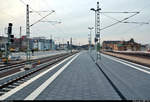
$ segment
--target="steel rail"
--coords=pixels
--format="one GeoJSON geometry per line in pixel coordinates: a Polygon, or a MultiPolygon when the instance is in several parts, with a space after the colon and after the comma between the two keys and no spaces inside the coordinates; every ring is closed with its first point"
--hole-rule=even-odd
{"type": "MultiPolygon", "coordinates": [[[[4,70],[11,69],[15,67],[22,66],[20,65],[25,65],[26,61],[21,61],[21,62],[10,64],[6,66],[0,66],[0,72],[4,70]]],[[[35,62],[40,61],[40,63],[43,59],[44,60],[55,57],[61,55],[59,54],[55,55],[54,55],[42,58],[38,58],[36,59],[30,60],[32,64],[35,64],[35,62]]],[[[66,54],[65,52],[64,54],[66,54]]]]}
{"type": "Polygon", "coordinates": [[[14,86],[18,86],[26,81],[30,79],[26,79],[29,77],[33,75],[37,72],[41,72],[40,71],[45,69],[48,68],[48,67],[53,65],[59,62],[72,55],[77,53],[79,52],[72,52],[74,53],[70,53],[62,56],[61,54],[58,58],[57,56],[57,60],[55,59],[51,60],[48,64],[46,64],[38,69],[32,71],[25,74],[25,75],[20,76],[16,77],[18,78],[12,79],[6,82],[1,85],[0,86],[0,96],[6,93],[12,89],[16,87],[14,86]],[[25,78],[25,81],[24,80],[25,78]],[[10,90],[7,90],[8,89],[10,90]]]}

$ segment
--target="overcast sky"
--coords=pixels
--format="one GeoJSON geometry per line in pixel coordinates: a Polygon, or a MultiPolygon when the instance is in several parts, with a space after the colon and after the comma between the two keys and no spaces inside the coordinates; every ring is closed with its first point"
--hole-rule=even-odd
{"type": "MultiPolygon", "coordinates": [[[[53,38],[57,41],[64,42],[62,41],[67,42],[72,36],[73,40],[73,44],[84,44],[88,43],[88,36],[89,32],[88,27],[92,27],[96,26],[94,24],[95,16],[93,11],[90,11],[91,8],[96,8],[96,3],[98,0],[29,0],[22,0],[24,2],[29,4],[31,8],[37,11],[48,11],[55,10],[55,13],[53,13],[45,19],[42,20],[45,21],[59,21],[63,22],[61,24],[57,24],[42,22],[40,22],[35,25],[31,27],[31,37],[38,37],[42,36],[48,38],[52,35],[53,38]]],[[[0,35],[5,35],[6,37],[6,34],[4,34],[4,28],[8,26],[8,23],[13,23],[13,33],[15,37],[19,37],[19,27],[22,26],[22,34],[25,35],[26,19],[26,7],[21,1],[21,0],[1,0],[0,7],[0,35]]],[[[136,42],[146,44],[146,43],[150,43],[150,36],[149,38],[150,30],[150,25],[148,24],[143,25],[137,24],[128,24],[120,23],[116,25],[101,31],[101,42],[104,40],[129,40],[130,38],[134,38],[136,42]]],[[[123,11],[123,12],[127,11],[129,12],[140,11],[140,14],[137,15],[125,21],[136,22],[150,22],[150,0],[99,0],[101,9],[102,12],[116,11],[120,12],[123,11]]],[[[121,20],[131,15],[132,14],[114,14],[108,13],[110,14],[101,14],[101,28],[102,28],[116,22],[115,20],[108,18],[112,17],[116,19],[121,20]]],[[[31,13],[30,16],[30,24],[34,24],[33,23],[41,18],[37,13],[31,13]]],[[[49,13],[48,12],[44,12],[40,14],[44,16],[49,13]]],[[[93,29],[92,35],[92,39],[94,39],[95,34],[93,29]]]]}

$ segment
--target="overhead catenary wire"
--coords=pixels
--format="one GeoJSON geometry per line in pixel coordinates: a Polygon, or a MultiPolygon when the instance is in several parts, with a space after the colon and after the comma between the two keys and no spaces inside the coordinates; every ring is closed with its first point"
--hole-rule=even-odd
{"type": "MultiPolygon", "coordinates": [[[[127,21],[123,22],[119,22],[122,23],[128,23],[141,24],[149,24],[149,22],[130,22],[127,21]]],[[[121,21],[113,17],[103,14],[104,16],[114,20],[117,21],[121,21]]]]}
{"type": "Polygon", "coordinates": [[[127,22],[126,20],[136,15],[141,12],[141,11],[147,7],[146,5],[145,7],[144,7],[138,12],[99,12],[105,16],[114,20],[118,22],[116,22],[114,23],[99,30],[103,30],[119,23],[130,23],[139,24],[140,24],[141,27],[143,24],[149,24],[149,22],[127,22]],[[106,13],[136,13],[134,15],[130,16],[129,17],[122,20],[119,20],[113,17],[106,15],[104,14],[106,13]],[[124,21],[125,21],[125,22],[122,22],[124,21]]]}
{"type": "Polygon", "coordinates": [[[22,0],[18,0],[25,5],[27,4],[22,0]]]}
{"type": "Polygon", "coordinates": [[[138,12],[130,16],[125,18],[122,20],[116,22],[108,26],[102,28],[99,30],[103,30],[117,24],[126,20],[140,13],[138,12]]]}
{"type": "MultiPolygon", "coordinates": [[[[42,20],[43,18],[45,18],[50,15],[54,10],[52,10],[53,11],[45,16],[44,17],[41,15],[41,13],[39,13],[40,12],[33,9],[32,7],[29,7],[32,11],[29,12],[32,13],[34,12],[37,13],[40,17],[43,17],[39,20],[37,22],[34,22],[36,23],[42,20]]],[[[19,1],[26,6],[27,4],[22,0],[19,1]]],[[[34,23],[29,26],[33,26],[34,23]]],[[[50,24],[49,22],[46,22],[50,24]]],[[[46,11],[44,11],[45,13],[46,11]]],[[[40,11],[41,12],[41,11],[40,11]]],[[[43,11],[42,11],[43,12],[43,11]]],[[[50,11],[49,12],[50,12],[50,11]]]]}
{"type": "MultiPolygon", "coordinates": [[[[33,8],[29,7],[32,11],[33,12],[34,12],[41,16],[42,17],[43,17],[39,12],[34,10],[33,8]]],[[[19,1],[24,4],[26,7],[27,4],[22,0],[19,1]]]]}
{"type": "Polygon", "coordinates": [[[121,21],[113,17],[107,15],[103,13],[101,14],[106,17],[116,21],[121,21]]]}
{"type": "MultiPolygon", "coordinates": [[[[59,28],[52,24],[51,22],[47,22],[49,24],[52,25],[52,27],[54,27],[56,32],[57,31],[57,32],[59,31],[61,33],[63,34],[66,35],[67,33],[65,33],[62,29],[58,29],[59,28]]],[[[34,12],[37,13],[40,17],[43,17],[41,14],[42,14],[30,7],[29,7],[32,10],[32,12],[34,12]]],[[[26,6],[27,4],[23,0],[20,0],[26,6]]],[[[45,20],[47,20],[46,17],[45,20]]],[[[46,1],[45,1],[46,2],[46,1]]],[[[47,3],[46,4],[47,4],[47,3]]],[[[47,5],[46,5],[47,6],[47,5]]]]}
{"type": "MultiPolygon", "coordinates": [[[[134,30],[138,30],[136,29],[139,28],[145,25],[146,24],[141,24],[139,25],[138,25],[127,30],[125,30],[124,34],[125,32],[125,34],[134,30]]],[[[141,12],[145,9],[145,8],[150,7],[149,5],[150,5],[149,3],[148,5],[144,6],[143,8],[138,11],[141,12]]],[[[147,24],[150,24],[150,20],[149,21],[148,19],[147,24]]]]}
{"type": "MultiPolygon", "coordinates": [[[[125,34],[132,31],[137,30],[137,28],[139,28],[145,25],[143,24],[139,24],[141,25],[136,26],[124,31],[124,35],[125,34]]],[[[150,23],[150,20],[148,20],[148,23],[150,23]]]]}
{"type": "Polygon", "coordinates": [[[102,13],[135,13],[133,14],[137,13],[141,13],[139,12],[99,12],[102,13]]]}
{"type": "MultiPolygon", "coordinates": [[[[54,26],[53,27],[55,28],[55,31],[56,31],[63,34],[66,35],[67,33],[65,33],[63,29],[61,29],[52,24],[51,22],[46,22],[54,26]],[[57,30],[56,30],[57,29],[57,30]]],[[[44,1],[42,0],[45,5],[45,6],[49,7],[49,5],[48,5],[49,3],[45,0],[44,1]]],[[[51,9],[52,9],[52,8],[51,9]]],[[[59,22],[58,22],[59,23],[59,22]]],[[[61,23],[62,23],[62,22],[61,23]]]]}
{"type": "MultiPolygon", "coordinates": [[[[49,10],[45,11],[37,11],[30,7],[29,8],[33,11],[30,11],[30,13],[34,12],[38,14],[39,16],[43,17],[41,14],[41,13],[38,12],[51,12],[49,10]]],[[[27,5],[23,0],[19,0],[25,5],[27,5]]],[[[46,23],[52,23],[50,21],[46,23]]],[[[53,9],[52,12],[54,11],[53,9]]],[[[44,18],[45,18],[46,17],[44,17],[44,18]]]]}
{"type": "MultiPolygon", "coordinates": [[[[105,16],[114,20],[117,21],[117,22],[110,25],[111,26],[107,26],[103,28],[102,29],[102,30],[112,26],[116,24],[121,23],[119,19],[118,21],[116,18],[106,15],[105,13],[139,13],[143,11],[143,9],[146,9],[144,8],[149,7],[149,4],[143,7],[143,8],[138,11],[140,12],[99,12],[101,13],[105,16]]],[[[140,24],[140,26],[143,26],[143,24],[149,24],[150,22],[129,22],[125,21],[127,22],[121,22],[124,23],[131,23],[140,24]]],[[[123,19],[123,21],[124,21],[124,20],[123,19]]],[[[135,26],[135,28],[136,28],[136,27],[135,26]]]]}
{"type": "Polygon", "coordinates": [[[41,21],[45,18],[47,17],[54,12],[56,11],[53,11],[51,12],[37,21],[34,23],[30,25],[30,27],[36,24],[41,21]]]}

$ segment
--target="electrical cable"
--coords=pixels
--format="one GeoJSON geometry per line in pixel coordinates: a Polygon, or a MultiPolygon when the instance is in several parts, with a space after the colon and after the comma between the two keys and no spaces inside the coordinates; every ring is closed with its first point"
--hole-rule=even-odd
{"type": "MultiPolygon", "coordinates": [[[[124,21],[126,22],[119,22],[122,23],[129,23],[140,24],[140,25],[143,24],[150,24],[147,22],[130,22],[124,21]]],[[[104,16],[114,20],[116,21],[120,21],[115,18],[104,14],[103,14],[104,16]]]]}
{"type": "MultiPolygon", "coordinates": [[[[54,24],[53,26],[50,22],[46,22],[52,25],[56,30],[57,28],[57,32],[58,31],[61,33],[66,35],[66,34],[62,29],[58,29],[54,24]]],[[[39,12],[34,10],[33,8],[29,7],[29,8],[40,16],[43,17],[39,12]]],[[[20,0],[25,6],[26,4],[23,0],[20,0]]],[[[46,18],[46,20],[47,20],[47,19],[46,18]]]]}
{"type": "Polygon", "coordinates": [[[56,11],[53,11],[51,12],[37,21],[34,23],[30,25],[30,27],[36,24],[42,20],[47,17],[54,12],[56,11]]]}
{"type": "MultiPolygon", "coordinates": [[[[105,13],[112,13],[114,12],[101,12],[103,15],[116,21],[118,21],[119,24],[121,22],[115,18],[104,14],[105,13]]],[[[150,22],[147,23],[143,22],[122,22],[125,23],[138,23],[141,25],[139,27],[144,25],[145,24],[149,24],[150,22]],[[140,24],[140,23],[141,23],[142,24],[140,24]]],[[[149,5],[147,5],[140,10],[138,11],[140,12],[144,10],[142,9],[146,9],[144,8],[149,7],[149,5]]],[[[111,25],[106,27],[105,29],[108,27],[110,27],[116,24],[117,24],[117,22],[111,25]]],[[[116,12],[114,13],[119,13],[120,12],[116,12]]],[[[128,32],[130,31],[132,30],[128,30],[128,32]]],[[[134,13],[134,12],[133,11],[133,13],[134,13]]],[[[136,27],[135,26],[135,28],[136,28],[136,27]]],[[[102,29],[103,29],[103,28],[102,27],[102,29]]]]}
{"type": "Polygon", "coordinates": [[[99,30],[103,30],[117,24],[130,18],[140,13],[136,13],[132,15],[123,19],[123,20],[118,21],[108,26],[104,27],[101,29],[99,30]]]}

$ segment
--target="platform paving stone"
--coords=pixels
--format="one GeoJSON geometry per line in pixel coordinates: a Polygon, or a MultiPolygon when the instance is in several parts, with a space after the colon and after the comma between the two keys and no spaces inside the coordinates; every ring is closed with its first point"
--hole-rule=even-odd
{"type": "Polygon", "coordinates": [[[120,100],[120,98],[116,92],[114,90],[107,80],[97,67],[90,57],[87,52],[84,52],[76,58],[60,75],[35,99],[38,100],[60,100],[58,99],[65,100],[111,100],[120,100]]]}

